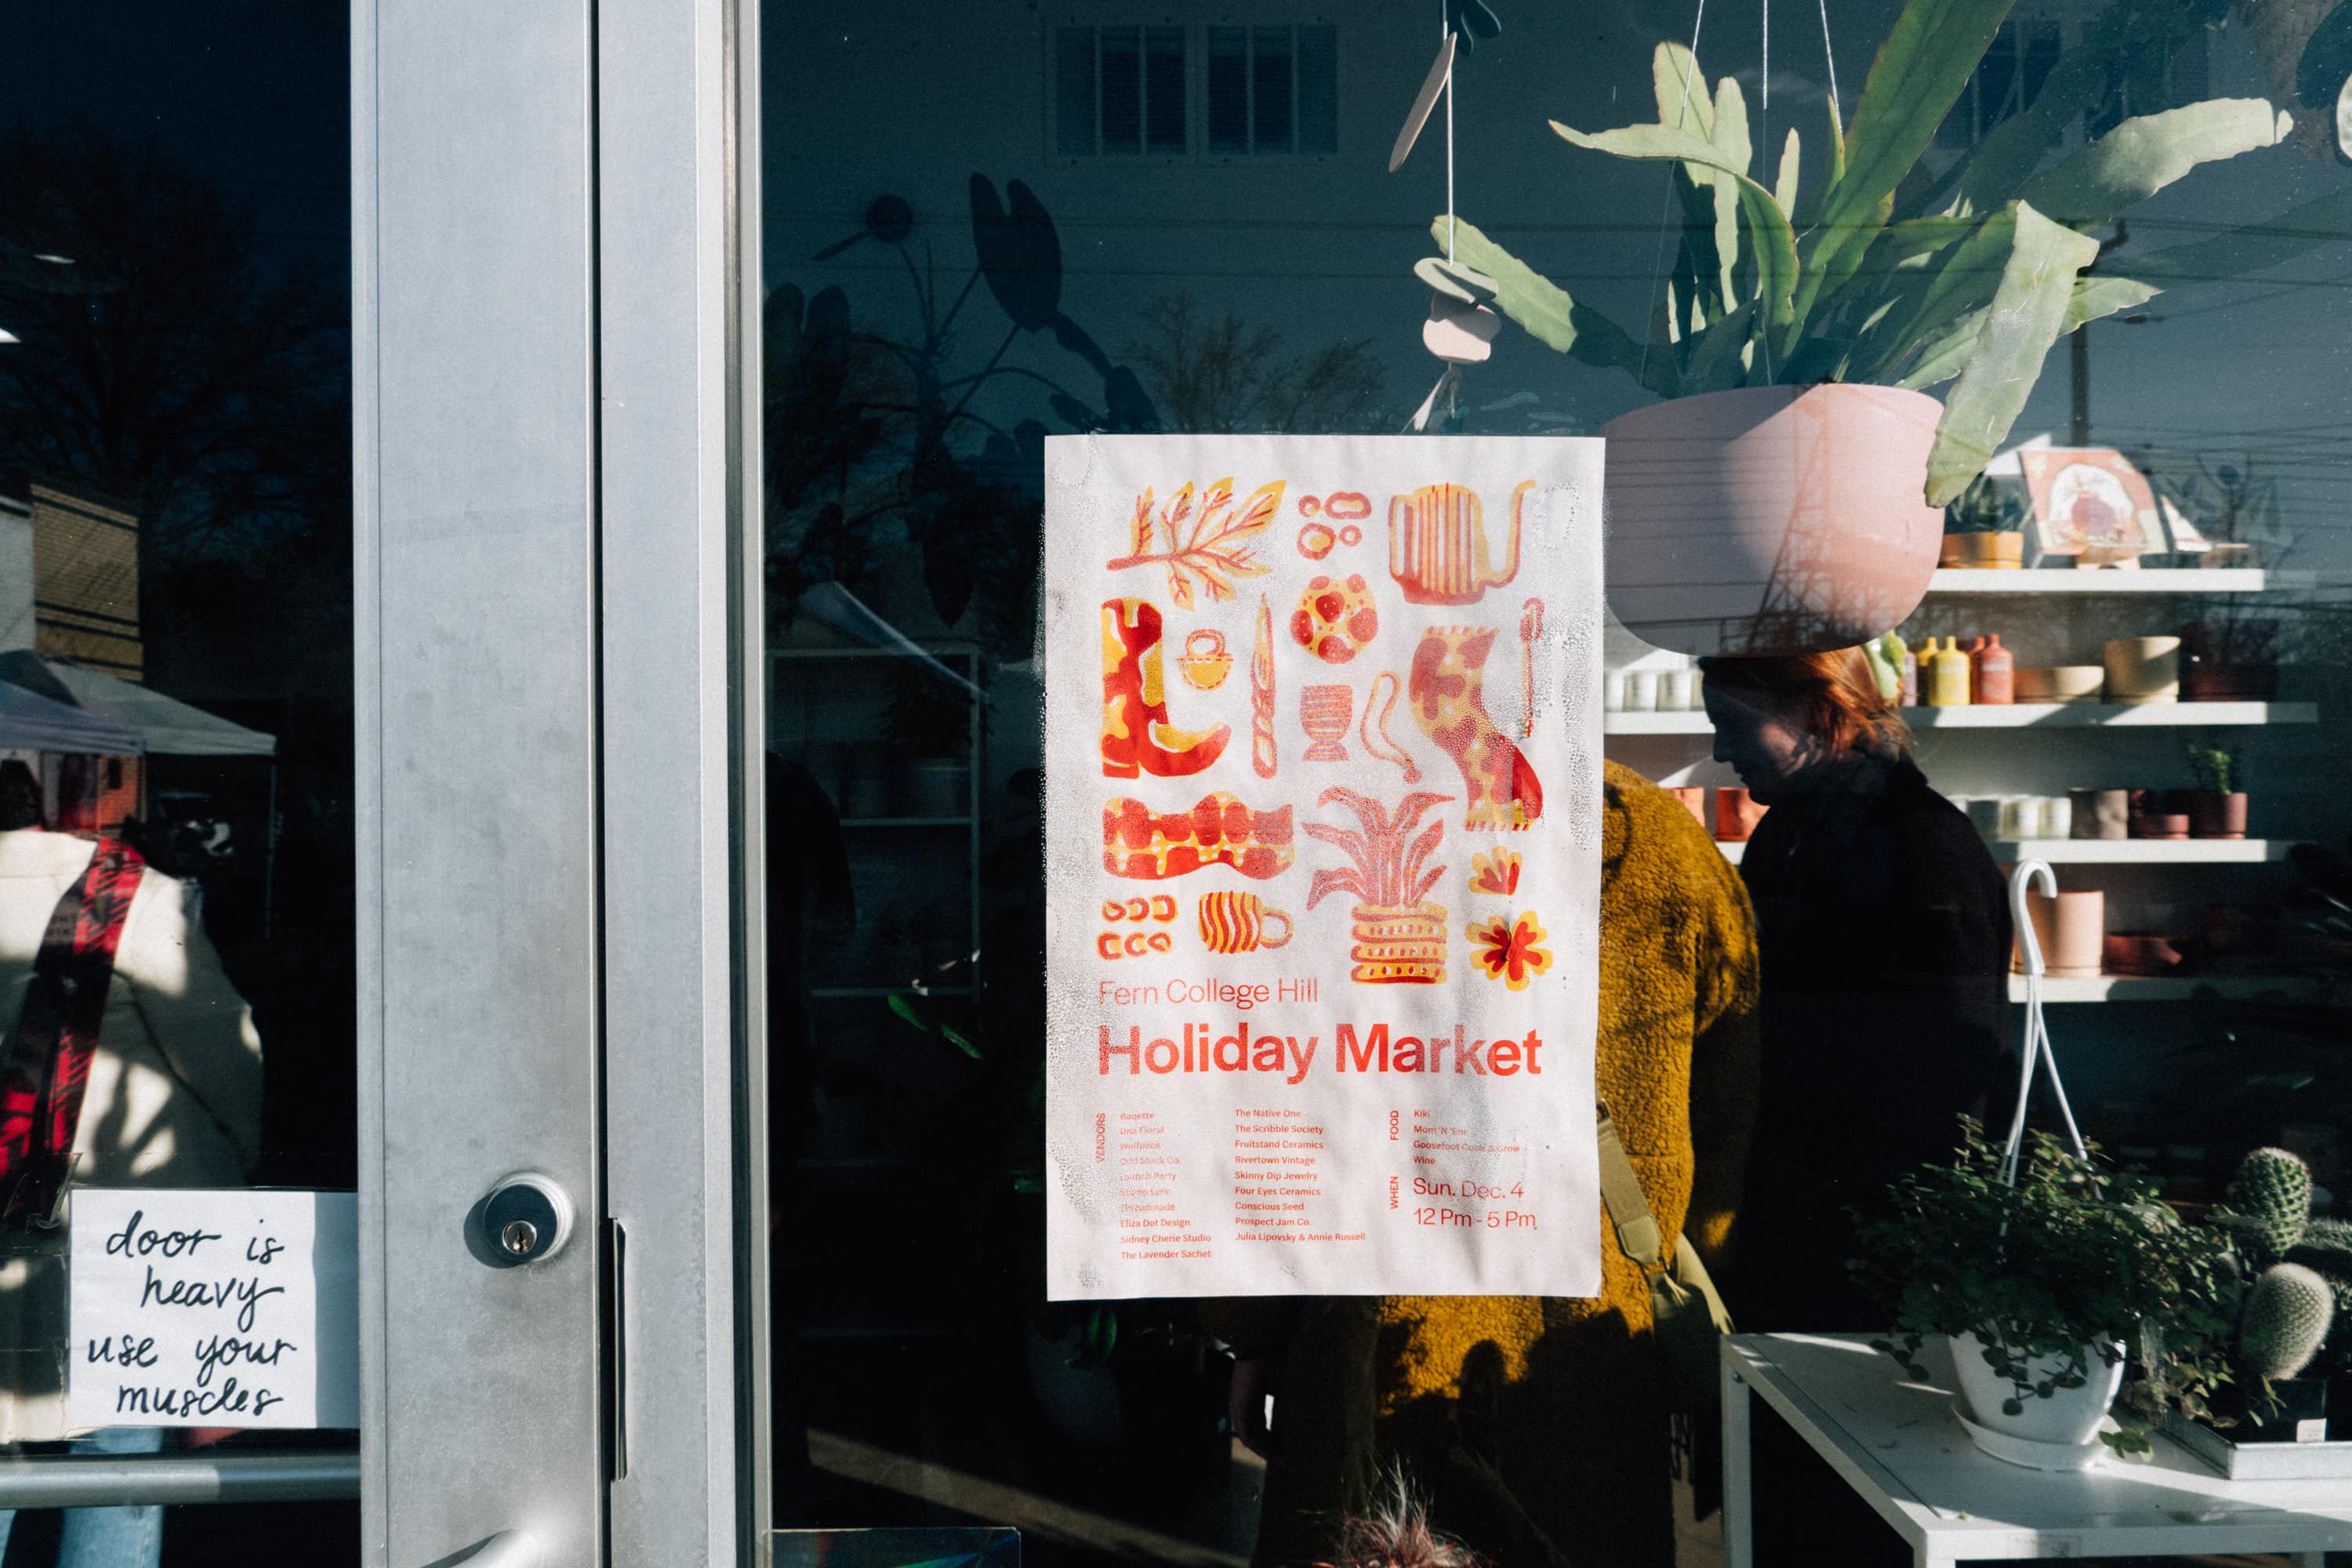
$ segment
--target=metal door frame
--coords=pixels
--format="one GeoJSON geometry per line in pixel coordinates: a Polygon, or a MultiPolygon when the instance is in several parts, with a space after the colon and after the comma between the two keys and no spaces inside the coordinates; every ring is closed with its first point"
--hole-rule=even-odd
{"type": "Polygon", "coordinates": [[[548,9],[435,0],[352,0],[355,651],[359,893],[363,1561],[387,1568],[423,1568],[520,1531],[541,1564],[748,1563],[761,1554],[766,1519],[764,1236],[759,889],[761,761],[757,202],[756,3],[741,0],[582,0],[548,9]],[[539,1170],[570,1192],[580,1219],[562,1251],[521,1268],[485,1265],[467,1215],[495,1180],[539,1170]]]}

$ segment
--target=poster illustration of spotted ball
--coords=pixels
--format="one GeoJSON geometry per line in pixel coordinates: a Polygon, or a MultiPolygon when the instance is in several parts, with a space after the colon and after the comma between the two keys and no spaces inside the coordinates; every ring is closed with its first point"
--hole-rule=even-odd
{"type": "Polygon", "coordinates": [[[1048,1285],[1053,1299],[1253,1294],[1595,1294],[1601,1279],[1592,1057],[1598,988],[1601,442],[1587,438],[1093,436],[1047,440],[1043,634],[1046,709],[1048,1285]]]}

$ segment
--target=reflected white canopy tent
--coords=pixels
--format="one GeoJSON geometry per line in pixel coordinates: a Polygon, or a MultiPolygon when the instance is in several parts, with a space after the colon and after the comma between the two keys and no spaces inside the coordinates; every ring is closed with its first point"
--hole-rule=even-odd
{"type": "Polygon", "coordinates": [[[121,756],[140,754],[149,750],[139,729],[122,721],[17,686],[0,675],[0,749],[121,756]]]}
{"type": "Polygon", "coordinates": [[[7,731],[0,728],[0,745],[105,754],[154,754],[193,756],[275,756],[275,737],[235,723],[149,689],[60,658],[20,649],[0,654],[0,695],[32,698],[68,710],[85,720],[127,731],[135,738],[131,745],[40,745],[6,739],[7,731]]]}

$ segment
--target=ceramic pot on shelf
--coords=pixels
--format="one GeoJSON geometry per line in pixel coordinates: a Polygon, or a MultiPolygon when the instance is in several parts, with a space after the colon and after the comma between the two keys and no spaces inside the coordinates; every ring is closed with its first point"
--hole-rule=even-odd
{"type": "Polygon", "coordinates": [[[2129,836],[2128,794],[2125,791],[2087,788],[2071,789],[2072,815],[2070,837],[2080,839],[2121,839],[2129,836]]]}
{"type": "Polygon", "coordinates": [[[2209,839],[2242,839],[2247,837],[2248,797],[2246,793],[2199,790],[2191,793],[2189,801],[2192,836],[2196,837],[2209,839]]]}
{"type": "Polygon", "coordinates": [[[1757,801],[1745,787],[1723,785],[1716,790],[1716,837],[1719,842],[1745,843],[1748,839],[1769,808],[1757,801]]]}
{"type": "MultiPolygon", "coordinates": [[[[2034,933],[2042,952],[2046,973],[2053,979],[2095,979],[2101,973],[2104,956],[2104,892],[2095,889],[2072,890],[2061,889],[2055,901],[2029,890],[2026,905],[2034,933]]],[[[2023,971],[2021,944],[2013,967],[2023,971]]]]}
{"type": "Polygon", "coordinates": [[[1691,654],[1796,654],[1853,647],[1905,620],[1924,596],[1942,548],[1942,511],[1924,503],[1925,468],[1942,405],[1926,394],[1858,384],[1741,388],[1659,402],[1612,420],[1601,432],[1609,443],[1605,580],[1612,611],[1636,636],[1654,646],[1691,654]]]}
{"type": "Polygon", "coordinates": [[[1958,564],[1976,569],[2015,570],[2022,567],[2024,539],[2023,531],[2011,530],[1973,533],[1958,536],[1964,541],[1963,559],[1958,564]]]}
{"type": "Polygon", "coordinates": [[[2105,645],[2104,660],[2107,700],[2113,704],[2132,704],[2175,701],[2179,696],[2179,637],[2173,635],[2111,639],[2105,645]]]}
{"type": "Polygon", "coordinates": [[[1688,811],[1704,830],[1712,831],[1707,811],[1706,788],[1702,785],[1668,786],[1668,790],[1688,811]]]}

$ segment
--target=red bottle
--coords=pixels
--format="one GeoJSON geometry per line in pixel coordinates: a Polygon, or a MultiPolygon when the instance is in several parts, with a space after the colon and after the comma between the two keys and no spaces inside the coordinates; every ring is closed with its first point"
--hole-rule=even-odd
{"type": "Polygon", "coordinates": [[[1980,694],[1981,655],[1986,646],[1987,638],[1980,635],[1969,639],[1964,650],[1969,661],[1969,700],[1972,705],[1986,700],[1980,694]]]}
{"type": "Polygon", "coordinates": [[[1998,633],[1978,640],[1980,645],[1971,654],[1973,696],[1976,703],[2005,705],[2014,703],[2014,655],[2000,645],[1998,633]]]}

